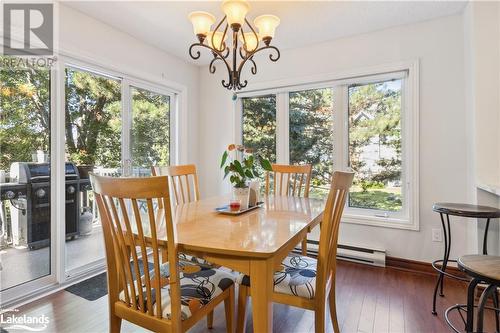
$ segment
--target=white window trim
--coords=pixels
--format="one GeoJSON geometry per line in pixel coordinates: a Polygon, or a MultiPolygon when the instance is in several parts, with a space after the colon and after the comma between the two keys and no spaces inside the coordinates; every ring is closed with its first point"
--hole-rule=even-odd
{"type": "Polygon", "coordinates": [[[130,152],[131,144],[130,132],[132,121],[132,106],[130,100],[132,87],[146,90],[170,97],[170,117],[169,121],[170,141],[170,164],[181,164],[180,151],[185,150],[178,146],[181,142],[185,142],[180,139],[180,135],[185,132],[179,125],[180,113],[181,113],[179,100],[183,97],[183,92],[170,88],[163,85],[134,77],[129,75],[104,68],[100,66],[75,59],[64,55],[60,60],[63,68],[70,67],[106,77],[120,80],[121,84],[121,103],[122,133],[121,137],[122,143],[122,161],[131,160],[130,152]]]}
{"type": "MultiPolygon", "coordinates": [[[[120,80],[121,90],[121,115],[122,123],[121,144],[122,144],[121,155],[122,167],[124,162],[131,159],[131,142],[130,131],[132,124],[132,105],[130,100],[132,87],[147,90],[170,97],[170,117],[169,121],[170,139],[170,164],[181,164],[180,151],[183,149],[179,147],[180,139],[180,134],[184,132],[182,128],[179,130],[180,109],[179,96],[183,97],[186,93],[156,83],[145,80],[106,68],[94,63],[90,63],[68,56],[61,56],[57,64],[59,70],[57,81],[62,83],[62,91],[58,92],[57,99],[61,106],[60,110],[65,110],[65,96],[64,92],[65,74],[65,69],[69,67],[110,78],[111,79],[120,80]]],[[[62,244],[57,244],[59,253],[57,274],[59,283],[63,283],[79,277],[83,272],[105,266],[104,258],[89,263],[82,267],[77,267],[70,270],[66,270],[65,257],[65,224],[58,225],[58,238],[63,240],[62,244]]],[[[64,156],[65,152],[64,136],[63,134],[62,147],[57,147],[63,151],[56,156],[64,156]]],[[[53,206],[59,208],[57,213],[64,215],[64,205],[53,206]]],[[[65,112],[62,113],[62,128],[64,130],[65,112]]],[[[64,202],[64,198],[61,194],[56,200],[59,202],[64,202]]],[[[64,169],[60,173],[61,174],[57,179],[64,179],[64,169]]],[[[64,193],[64,182],[62,182],[63,189],[60,193],[64,193]]],[[[61,164],[60,159],[59,161],[57,165],[61,164]]]]}
{"type": "Polygon", "coordinates": [[[241,124],[242,108],[241,98],[263,96],[275,93],[277,108],[276,112],[277,130],[276,150],[278,163],[289,163],[289,113],[288,96],[289,92],[319,88],[332,88],[334,96],[334,133],[340,133],[334,136],[334,170],[340,170],[348,167],[347,140],[348,120],[346,116],[347,104],[347,85],[353,83],[367,83],[397,78],[403,78],[402,97],[403,113],[402,117],[403,145],[403,164],[404,184],[403,189],[405,193],[404,216],[375,216],[377,211],[373,210],[345,208],[342,222],[347,223],[419,231],[419,64],[418,60],[401,62],[365,68],[333,74],[325,74],[314,76],[281,80],[254,84],[255,90],[247,90],[237,94],[238,98],[235,104],[235,142],[241,142],[242,132],[241,124]]]}

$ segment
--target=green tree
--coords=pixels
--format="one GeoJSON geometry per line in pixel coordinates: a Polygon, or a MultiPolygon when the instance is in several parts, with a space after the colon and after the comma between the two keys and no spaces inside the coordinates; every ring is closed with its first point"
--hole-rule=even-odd
{"type": "Polygon", "coordinates": [[[333,152],[332,89],[327,88],[323,89],[315,89],[289,93],[289,136],[290,162],[293,164],[311,164],[313,167],[311,185],[313,186],[312,193],[317,192],[317,195],[324,195],[327,191],[327,186],[331,180],[333,164],[333,152]]]}
{"type": "Polygon", "coordinates": [[[259,155],[268,160],[272,163],[276,163],[276,98],[274,94],[268,96],[264,96],[252,98],[242,98],[243,110],[243,117],[242,121],[243,135],[243,145],[259,153],[259,155]]]}
{"type": "Polygon", "coordinates": [[[32,161],[32,154],[38,150],[48,152],[50,148],[50,73],[47,69],[25,68],[17,68],[1,67],[0,73],[0,169],[8,170],[12,162],[19,161],[32,161]]]}
{"type": "Polygon", "coordinates": [[[354,184],[362,189],[364,194],[351,193],[351,202],[360,207],[393,210],[401,210],[401,197],[400,190],[394,193],[390,193],[385,189],[390,181],[394,182],[401,179],[401,99],[401,80],[393,81],[351,86],[349,88],[349,143],[350,165],[356,174],[354,184]],[[369,165],[363,157],[367,152],[368,147],[378,145],[379,152],[383,150],[387,153],[376,159],[375,164],[369,165]],[[374,189],[373,193],[366,193],[370,189],[374,189]]]}
{"type": "Polygon", "coordinates": [[[170,100],[168,96],[163,95],[137,88],[133,88],[132,98],[133,102],[132,107],[133,113],[132,136],[132,158],[135,166],[169,165],[169,149],[170,137],[169,133],[170,105],[170,100]]]}
{"type": "Polygon", "coordinates": [[[120,82],[115,80],[72,68],[67,68],[65,89],[66,97],[66,115],[65,119],[66,147],[70,160],[78,164],[95,165],[101,165],[109,167],[119,167],[121,158],[121,130],[120,103],[121,99],[120,82]]]}

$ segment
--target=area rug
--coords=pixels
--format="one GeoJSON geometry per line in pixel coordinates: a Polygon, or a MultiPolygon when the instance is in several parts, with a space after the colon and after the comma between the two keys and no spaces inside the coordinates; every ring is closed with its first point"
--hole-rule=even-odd
{"type": "MultiPolygon", "coordinates": [[[[83,298],[89,301],[94,301],[108,294],[107,285],[106,272],[98,275],[78,283],[67,288],[65,290],[73,294],[83,298]]],[[[143,273],[143,268],[142,262],[139,263],[140,270],[141,276],[143,273]]],[[[153,264],[149,262],[149,269],[152,270],[153,268],[153,264]]],[[[133,273],[133,266],[132,271],[133,273]]]]}

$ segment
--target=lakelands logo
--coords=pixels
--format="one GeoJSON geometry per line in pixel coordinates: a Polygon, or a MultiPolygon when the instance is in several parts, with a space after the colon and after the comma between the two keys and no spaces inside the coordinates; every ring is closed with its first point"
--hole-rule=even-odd
{"type": "Polygon", "coordinates": [[[34,332],[40,332],[46,330],[50,321],[49,317],[44,315],[36,316],[23,315],[19,316],[15,314],[20,310],[16,309],[7,309],[1,310],[0,317],[0,327],[8,331],[13,330],[20,330],[34,332]]]}
{"type": "Polygon", "coordinates": [[[53,55],[53,4],[33,3],[17,3],[13,4],[3,4],[3,29],[4,33],[3,44],[3,54],[14,56],[53,55]]]}

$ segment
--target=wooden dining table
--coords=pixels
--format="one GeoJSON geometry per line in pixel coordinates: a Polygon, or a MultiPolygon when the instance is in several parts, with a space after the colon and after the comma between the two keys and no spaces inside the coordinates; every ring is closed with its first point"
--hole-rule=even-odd
{"type": "Polygon", "coordinates": [[[264,197],[262,207],[236,216],[222,214],[215,211],[216,207],[224,206],[229,202],[230,196],[219,196],[179,205],[174,208],[172,212],[179,251],[194,255],[215,264],[223,266],[250,276],[251,294],[254,332],[272,332],[273,315],[272,298],[274,284],[273,279],[274,272],[280,268],[282,261],[321,220],[324,207],[324,200],[286,196],[270,196],[264,197]]]}

